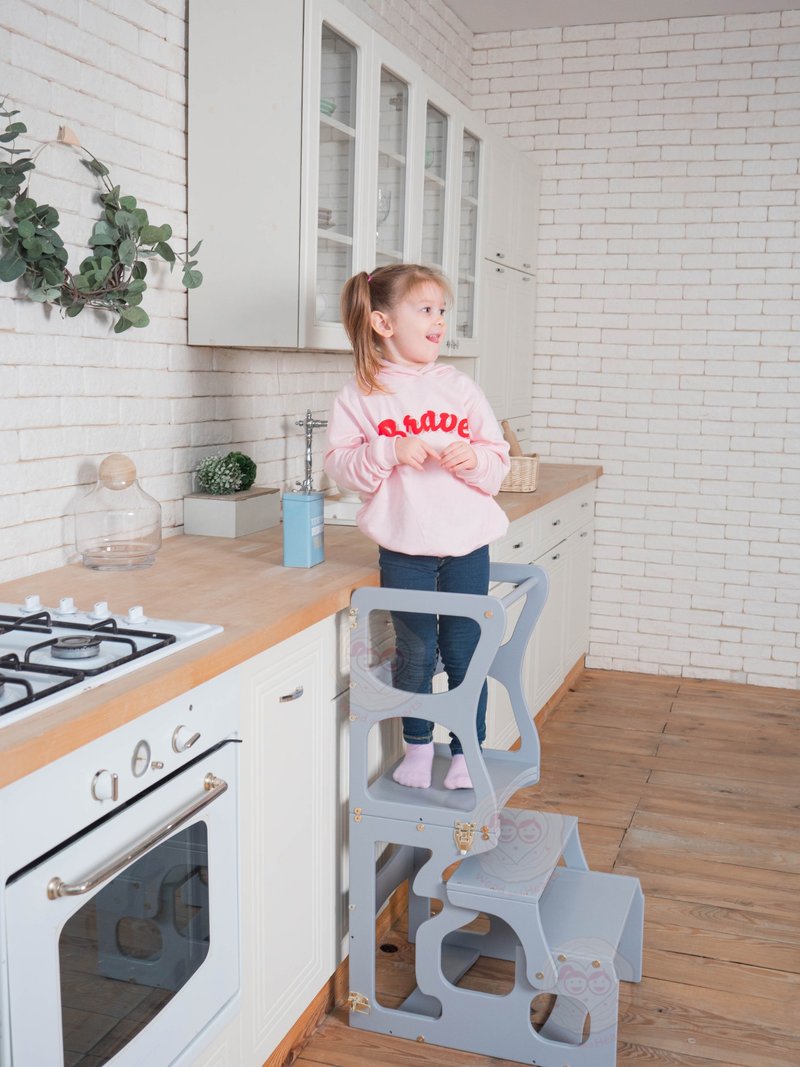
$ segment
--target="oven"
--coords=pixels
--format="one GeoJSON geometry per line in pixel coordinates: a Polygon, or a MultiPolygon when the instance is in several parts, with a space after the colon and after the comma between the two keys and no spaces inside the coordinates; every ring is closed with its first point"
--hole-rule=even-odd
{"type": "MultiPolygon", "coordinates": [[[[235,669],[210,680],[0,790],[0,1067],[133,1067],[189,1064],[238,1007],[239,984],[238,724],[239,672],[235,669]]],[[[101,681],[85,672],[54,693],[49,672],[28,670],[41,652],[28,655],[20,648],[5,652],[6,706],[15,705],[0,722],[35,714],[36,701],[26,700],[31,688],[49,706],[101,681]]],[[[181,642],[172,623],[145,627],[156,653],[181,642]]],[[[42,645],[44,625],[56,633],[60,623],[38,617],[27,631],[29,644],[42,645]]],[[[84,638],[80,626],[94,627],[92,620],[71,620],[67,636],[84,638]]],[[[0,675],[3,671],[3,625],[8,635],[8,616],[0,604],[0,675]]],[[[113,654],[131,654],[126,633],[113,654]]],[[[129,628],[119,617],[117,627],[106,627],[115,638],[129,628]]],[[[14,625],[8,643],[20,645],[22,630],[14,625]]]]}

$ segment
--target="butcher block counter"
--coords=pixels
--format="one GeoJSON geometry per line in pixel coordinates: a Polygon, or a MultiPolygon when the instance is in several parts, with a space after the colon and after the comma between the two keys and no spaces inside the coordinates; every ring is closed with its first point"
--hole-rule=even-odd
{"type": "MultiPolygon", "coordinates": [[[[92,571],[77,563],[0,585],[0,601],[21,604],[28,593],[39,593],[43,605],[56,604],[62,596],[72,596],[80,607],[105,599],[114,613],[121,613],[140,603],[149,617],[217,624],[225,629],[219,634],[80,695],[0,728],[0,788],[18,779],[345,608],[355,587],[378,584],[377,547],[352,526],[325,527],[325,562],[309,570],[283,568],[281,526],[238,539],[179,536],[165,541],[152,567],[131,572],[92,571]]],[[[537,490],[533,493],[502,493],[497,498],[512,522],[597,479],[603,471],[598,466],[540,463],[537,490]]]]}

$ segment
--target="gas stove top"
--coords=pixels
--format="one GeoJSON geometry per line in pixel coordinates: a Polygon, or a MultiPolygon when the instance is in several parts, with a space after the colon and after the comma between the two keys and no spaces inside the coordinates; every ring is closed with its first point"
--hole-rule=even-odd
{"type": "Polygon", "coordinates": [[[63,597],[56,608],[42,605],[38,596],[30,595],[22,605],[0,603],[0,727],[102,684],[221,632],[223,627],[207,624],[148,618],[141,605],[132,606],[125,615],[114,615],[105,601],[98,602],[88,612],[77,609],[71,597],[63,597]]]}

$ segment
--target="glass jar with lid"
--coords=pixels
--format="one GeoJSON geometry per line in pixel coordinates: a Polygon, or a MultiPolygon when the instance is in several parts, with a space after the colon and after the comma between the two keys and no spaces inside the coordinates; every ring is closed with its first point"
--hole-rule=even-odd
{"type": "Polygon", "coordinates": [[[138,484],[135,464],[129,457],[121,454],[112,454],[104,458],[99,467],[97,485],[76,505],[75,522],[76,546],[86,567],[102,570],[125,570],[145,567],[152,564],[161,545],[161,505],[138,484]]]}

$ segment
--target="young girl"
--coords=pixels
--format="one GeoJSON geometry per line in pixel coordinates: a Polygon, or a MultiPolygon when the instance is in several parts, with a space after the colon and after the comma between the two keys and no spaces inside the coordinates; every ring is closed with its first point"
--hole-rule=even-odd
{"type": "MultiPolygon", "coordinates": [[[[382,587],[480,594],[488,593],[489,565],[488,543],[506,532],[508,520],[494,498],[509,467],[508,450],[492,410],[479,387],[464,374],[437,361],[446,330],[445,309],[451,294],[447,281],[437,271],[420,265],[394,264],[356,275],[345,284],[341,299],[342,319],[354,351],[355,377],[337,396],[329,417],[325,471],[338,486],[359,492],[363,503],[357,517],[358,527],[378,544],[382,587]]],[[[394,611],[396,651],[392,683],[400,690],[430,694],[438,653],[442,658],[451,690],[462,682],[479,637],[479,627],[473,619],[394,611]]],[[[429,788],[434,757],[433,722],[403,717],[405,756],[394,772],[394,780],[408,787],[429,788]]],[[[443,785],[449,789],[472,788],[460,741],[451,733],[452,760],[443,785]]],[[[486,682],[475,711],[479,743],[485,741],[486,682]]]]}

